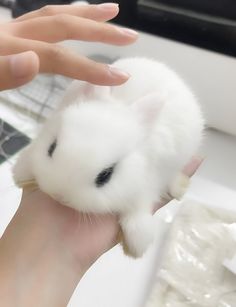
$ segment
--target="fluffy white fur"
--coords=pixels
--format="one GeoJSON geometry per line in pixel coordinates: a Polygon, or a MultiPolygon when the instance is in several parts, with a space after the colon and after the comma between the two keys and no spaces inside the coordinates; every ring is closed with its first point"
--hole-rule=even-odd
{"type": "Polygon", "coordinates": [[[14,169],[15,182],[19,185],[22,181],[35,179],[41,189],[63,203],[84,212],[99,213],[113,212],[119,214],[125,241],[131,255],[140,256],[144,253],[153,239],[154,231],[153,227],[152,210],[154,202],[158,202],[162,194],[171,188],[174,179],[196,151],[200,143],[203,129],[203,118],[198,103],[190,90],[175,72],[158,62],[143,58],[131,58],[117,61],[114,65],[130,73],[132,77],[126,84],[116,87],[101,87],[82,82],[75,81],[66,95],[61,109],[48,121],[40,134],[22,153],[14,169]],[[96,176],[103,170],[115,164],[114,172],[109,182],[100,188],[95,185],[96,176]],[[56,138],[57,146],[52,157],[48,157],[48,148],[56,138]]]}

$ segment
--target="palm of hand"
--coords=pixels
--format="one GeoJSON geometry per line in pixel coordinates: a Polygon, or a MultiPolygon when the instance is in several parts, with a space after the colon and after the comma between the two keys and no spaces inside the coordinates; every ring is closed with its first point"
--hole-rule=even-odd
{"type": "Polygon", "coordinates": [[[44,236],[51,240],[52,244],[55,248],[67,249],[69,254],[82,266],[86,267],[92,263],[101,255],[112,247],[117,243],[119,228],[116,217],[111,215],[97,216],[90,214],[91,215],[86,215],[68,207],[60,205],[60,204],[39,190],[34,191],[26,190],[23,193],[22,200],[19,212],[26,216],[30,216],[32,218],[26,220],[26,224],[25,226],[27,229],[27,221],[34,223],[35,233],[39,227],[44,233],[44,236]]]}
{"type": "MultiPolygon", "coordinates": [[[[52,246],[60,251],[66,249],[71,257],[83,267],[88,267],[100,256],[115,245],[118,241],[119,227],[116,216],[109,215],[97,216],[91,214],[89,215],[85,215],[71,208],[63,206],[39,190],[34,191],[28,190],[24,190],[23,197],[20,209],[18,214],[21,214],[22,211],[26,211],[26,214],[22,213],[26,219],[26,225],[23,226],[27,229],[27,223],[33,223],[36,233],[38,228],[44,232],[44,236],[51,240],[52,246]],[[31,218],[28,218],[29,214],[31,218]]],[[[184,174],[191,177],[200,165],[202,160],[197,158],[193,158],[183,171],[184,174]]],[[[156,205],[156,210],[166,203],[156,205]]]]}

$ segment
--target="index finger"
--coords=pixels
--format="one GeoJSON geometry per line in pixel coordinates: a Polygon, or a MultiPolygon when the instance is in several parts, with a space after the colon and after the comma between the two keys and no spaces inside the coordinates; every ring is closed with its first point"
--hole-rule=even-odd
{"type": "Polygon", "coordinates": [[[98,85],[119,85],[127,81],[130,75],[126,73],[102,63],[98,63],[69,50],[69,49],[59,45],[54,45],[49,43],[32,40],[13,37],[9,37],[5,38],[5,44],[0,45],[0,55],[7,55],[13,53],[18,53],[30,50],[35,52],[39,56],[40,62],[40,72],[58,74],[70,77],[70,78],[83,80],[98,85]]]}

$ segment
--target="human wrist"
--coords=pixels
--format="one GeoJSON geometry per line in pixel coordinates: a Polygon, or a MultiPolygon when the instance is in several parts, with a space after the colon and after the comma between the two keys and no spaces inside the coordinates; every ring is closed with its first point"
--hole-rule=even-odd
{"type": "MultiPolygon", "coordinates": [[[[36,204],[27,205],[23,203],[18,210],[0,241],[0,296],[1,306],[8,307],[18,306],[26,307],[30,306],[41,307],[53,307],[66,306],[77,284],[86,270],[88,264],[80,264],[79,259],[73,250],[67,250],[68,244],[61,234],[64,226],[62,221],[52,225],[51,220],[42,211],[35,208],[36,204]]],[[[49,217],[51,212],[48,212],[49,217]]]]}
{"type": "Polygon", "coordinates": [[[76,286],[83,274],[81,271],[76,272],[69,263],[56,259],[56,260],[51,257],[50,252],[46,248],[44,256],[39,260],[34,259],[35,255],[27,253],[27,254],[22,253],[20,259],[12,259],[5,257],[4,262],[1,256],[0,273],[1,271],[0,282],[0,290],[1,306],[6,307],[13,307],[17,306],[22,307],[29,307],[33,306],[38,307],[53,307],[66,306],[76,286]]]}

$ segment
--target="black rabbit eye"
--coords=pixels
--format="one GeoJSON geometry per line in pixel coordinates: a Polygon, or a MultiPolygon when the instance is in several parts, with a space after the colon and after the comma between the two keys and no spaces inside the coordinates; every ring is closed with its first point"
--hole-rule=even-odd
{"type": "Polygon", "coordinates": [[[48,156],[51,157],[52,157],[57,145],[57,140],[54,140],[52,144],[49,146],[48,151],[48,156]]]}
{"type": "Polygon", "coordinates": [[[95,183],[97,187],[101,187],[103,186],[110,181],[111,178],[114,170],[114,165],[110,167],[105,169],[101,172],[100,172],[96,178],[95,183]]]}

